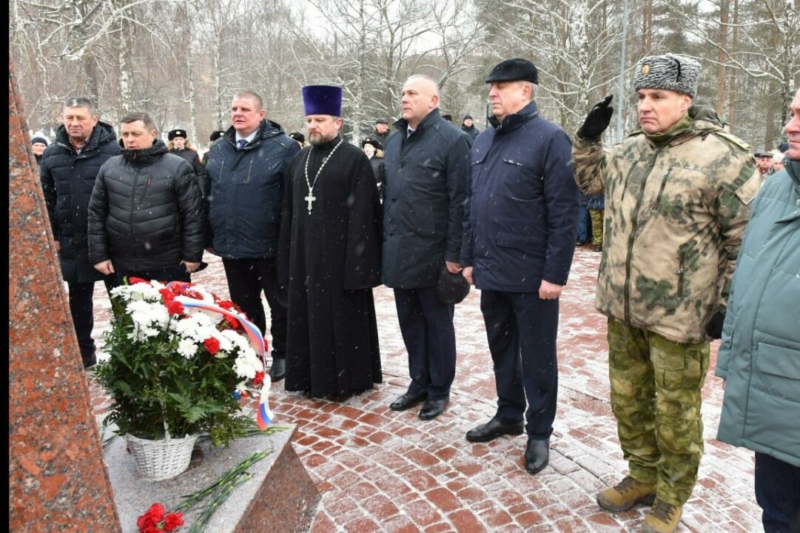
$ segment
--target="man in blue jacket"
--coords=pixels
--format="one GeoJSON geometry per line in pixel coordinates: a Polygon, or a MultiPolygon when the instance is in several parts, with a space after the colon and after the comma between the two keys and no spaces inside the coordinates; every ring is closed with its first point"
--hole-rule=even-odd
{"type": "Polygon", "coordinates": [[[751,206],[751,219],[747,226],[733,279],[715,374],[727,381],[717,439],[755,451],[755,486],[756,500],[763,510],[762,521],[766,533],[800,532],[800,423],[797,416],[800,408],[800,89],[790,104],[791,118],[785,129],[789,143],[783,170],[767,179],[751,206]]]}
{"type": "Polygon", "coordinates": [[[387,140],[384,159],[385,181],[382,268],[382,282],[394,290],[399,323],[408,354],[411,383],[407,391],[389,406],[394,411],[404,411],[424,401],[419,417],[424,420],[435,419],[445,410],[455,373],[456,359],[455,335],[453,322],[454,305],[440,300],[437,295],[437,283],[443,268],[454,274],[459,272],[464,193],[469,167],[469,138],[440,116],[438,88],[434,80],[426,76],[414,75],[404,83],[401,101],[402,119],[395,123],[396,130],[387,140]]]}
{"type": "Polygon", "coordinates": [[[244,91],[234,96],[231,108],[231,127],[210,148],[206,170],[207,174],[205,198],[207,202],[209,230],[206,238],[209,251],[221,257],[224,265],[231,300],[241,308],[262,333],[266,333],[266,318],[261,298],[262,290],[270,308],[273,360],[270,375],[272,381],[279,381],[285,377],[285,367],[287,328],[287,308],[285,288],[279,285],[276,264],[276,254],[284,189],[293,156],[300,151],[299,144],[287,136],[281,126],[265,118],[262,98],[254,92],[244,91]]]}
{"type": "Polygon", "coordinates": [[[525,459],[526,470],[535,475],[547,466],[549,459],[549,444],[557,403],[557,366],[556,341],[560,296],[567,279],[576,243],[580,199],[571,164],[571,143],[563,130],[539,116],[534,98],[534,88],[538,81],[538,72],[533,63],[524,59],[509,59],[497,65],[486,80],[491,86],[489,93],[493,116],[490,120],[492,125],[475,139],[471,153],[471,173],[467,192],[461,261],[464,277],[481,290],[481,305],[494,367],[498,400],[497,413],[491,420],[469,431],[465,437],[471,442],[486,442],[503,435],[521,435],[524,415],[528,437],[525,459]]]}

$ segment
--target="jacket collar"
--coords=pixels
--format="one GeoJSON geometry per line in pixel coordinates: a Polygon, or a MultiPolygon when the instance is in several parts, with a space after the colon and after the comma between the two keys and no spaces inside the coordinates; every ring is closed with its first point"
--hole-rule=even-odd
{"type": "Polygon", "coordinates": [[[501,124],[495,116],[493,116],[489,119],[490,123],[495,129],[497,134],[513,131],[534,118],[538,117],[538,109],[535,101],[532,101],[517,113],[506,116],[501,124]]]}
{"type": "Polygon", "coordinates": [[[166,145],[161,139],[156,139],[153,145],[149,148],[137,150],[127,150],[123,149],[122,154],[125,162],[132,166],[145,166],[153,164],[165,154],[169,152],[166,145]]]}
{"type": "Polygon", "coordinates": [[[800,189],[800,161],[795,161],[784,157],[784,168],[794,183],[796,188],[800,189]]]}
{"type": "MultiPolygon", "coordinates": [[[[100,145],[116,140],[116,135],[113,128],[108,124],[102,121],[98,121],[85,145],[81,150],[81,154],[94,151],[98,149],[100,145]]],[[[73,151],[75,150],[70,141],[65,127],[62,125],[57,128],[55,139],[56,143],[73,151]]]]}
{"type": "MultiPolygon", "coordinates": [[[[268,119],[263,119],[261,122],[256,134],[251,143],[245,147],[245,150],[252,148],[255,145],[259,144],[261,140],[263,140],[285,133],[281,125],[268,119]]],[[[231,145],[236,146],[236,130],[231,126],[223,136],[231,145]]]]}
{"type": "MultiPolygon", "coordinates": [[[[435,108],[419,122],[417,126],[414,130],[415,134],[426,129],[426,128],[430,127],[440,120],[439,108],[435,108]]],[[[400,131],[404,139],[407,137],[408,122],[402,118],[394,123],[396,130],[400,131]]]]}

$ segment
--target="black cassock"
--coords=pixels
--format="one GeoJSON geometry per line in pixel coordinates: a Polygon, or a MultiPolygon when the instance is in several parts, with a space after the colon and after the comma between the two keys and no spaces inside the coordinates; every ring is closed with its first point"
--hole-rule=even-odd
{"type": "Polygon", "coordinates": [[[284,196],[279,253],[279,275],[286,285],[288,294],[288,332],[285,387],[287,391],[307,391],[314,397],[330,396],[344,398],[371,388],[382,380],[379,344],[372,288],[380,285],[381,237],[382,216],[378,193],[370,162],[364,152],[344,141],[334,152],[314,184],[314,178],[325,157],[329,155],[342,137],[322,146],[306,148],[295,156],[284,196]],[[309,156],[308,179],[313,184],[312,195],[316,198],[309,213],[308,206],[309,189],[305,175],[305,165],[309,156]]]}

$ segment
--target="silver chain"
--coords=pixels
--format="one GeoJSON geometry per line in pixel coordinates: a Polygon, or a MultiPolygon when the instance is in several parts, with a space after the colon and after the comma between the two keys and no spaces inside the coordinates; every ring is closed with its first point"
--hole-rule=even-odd
{"type": "Polygon", "coordinates": [[[308,167],[311,156],[311,150],[309,153],[305,163],[304,173],[308,188],[308,195],[304,198],[308,204],[308,213],[311,214],[312,208],[312,204],[316,199],[312,193],[314,187],[322,171],[327,163],[338,148],[342,144],[344,139],[342,137],[328,156],[323,159],[322,163],[315,176],[313,183],[309,180],[308,167]]]}

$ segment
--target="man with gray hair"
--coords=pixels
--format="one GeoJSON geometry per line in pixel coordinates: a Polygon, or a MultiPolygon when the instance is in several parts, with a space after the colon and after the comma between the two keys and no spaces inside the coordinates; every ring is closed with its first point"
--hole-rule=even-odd
{"type": "Polygon", "coordinates": [[[720,339],[733,273],[749,213],[749,205],[759,188],[759,174],[748,145],[723,129],[713,110],[692,106],[699,80],[700,64],[688,58],[670,54],[645,57],[636,65],[633,83],[637,96],[640,129],[605,154],[601,138],[613,115],[610,95],[591,110],[577,135],[573,150],[576,177],[584,194],[605,194],[605,241],[596,294],[596,308],[608,317],[609,368],[612,407],[629,473],[618,485],[598,493],[597,502],[604,509],[617,513],[641,504],[653,505],[644,522],[643,532],[673,532],[695,484],[703,446],[701,391],[709,364],[709,339],[720,339]]]}
{"type": "Polygon", "coordinates": [[[570,270],[578,228],[580,198],[571,167],[571,146],[567,134],[557,126],[540,116],[534,98],[534,87],[538,82],[538,68],[528,59],[514,58],[498,63],[487,78],[492,113],[491,126],[476,138],[471,153],[471,170],[467,195],[461,259],[464,277],[481,290],[481,305],[492,359],[498,398],[496,416],[465,434],[469,442],[486,442],[504,435],[520,435],[526,428],[528,437],[524,459],[525,469],[533,475],[541,471],[549,464],[549,445],[557,408],[558,366],[556,343],[559,314],[559,299],[570,270]]]}
{"type": "Polygon", "coordinates": [[[382,274],[383,283],[394,290],[399,322],[408,354],[411,383],[407,391],[389,406],[394,411],[404,411],[424,401],[419,417],[424,420],[434,419],[444,412],[455,373],[456,355],[453,303],[440,300],[437,294],[437,283],[444,268],[451,273],[459,273],[464,194],[469,167],[469,142],[467,137],[440,116],[438,87],[434,80],[426,76],[410,76],[403,87],[401,100],[402,118],[395,123],[396,132],[387,140],[384,158],[385,180],[382,274]]]}
{"type": "Polygon", "coordinates": [[[95,344],[91,335],[93,327],[93,294],[96,281],[103,280],[108,291],[115,285],[113,276],[103,276],[93,268],[88,255],[88,209],[94,184],[101,166],[121,151],[115,132],[109,124],[101,121],[92,101],[84,97],[70,97],[63,103],[61,115],[62,125],[57,129],[55,140],[44,152],[40,164],[40,177],[63,277],[68,285],[70,310],[78,341],[84,367],[89,368],[96,363],[95,344]]]}

